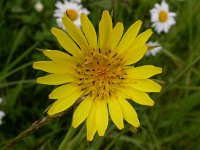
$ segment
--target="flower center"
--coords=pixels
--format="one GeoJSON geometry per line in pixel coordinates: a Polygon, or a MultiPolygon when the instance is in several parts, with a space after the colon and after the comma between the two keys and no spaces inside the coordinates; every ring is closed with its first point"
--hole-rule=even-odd
{"type": "Polygon", "coordinates": [[[112,55],[111,56],[110,52],[104,54],[97,52],[94,52],[84,55],[84,59],[80,61],[77,65],[77,67],[76,72],[77,70],[79,80],[78,83],[82,90],[86,90],[88,92],[86,93],[91,93],[92,97],[95,98],[106,99],[110,97],[115,95],[116,90],[119,90],[119,88],[124,79],[125,73],[124,74],[123,63],[123,59],[121,59],[116,55],[118,54],[112,55]]]}
{"type": "Polygon", "coordinates": [[[161,12],[160,10],[159,17],[160,22],[166,22],[168,18],[168,13],[167,12],[162,10],[161,12]]]}
{"type": "Polygon", "coordinates": [[[66,9],[66,15],[73,21],[77,19],[78,18],[78,14],[76,10],[72,9],[68,9],[67,11],[66,9]]]}

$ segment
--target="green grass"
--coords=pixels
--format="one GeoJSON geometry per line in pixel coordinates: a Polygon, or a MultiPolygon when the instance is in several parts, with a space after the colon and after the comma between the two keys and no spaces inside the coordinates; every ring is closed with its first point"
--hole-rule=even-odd
{"type": "MultiPolygon", "coordinates": [[[[22,150],[56,150],[65,138],[68,149],[98,150],[102,149],[121,150],[125,149],[152,150],[200,150],[200,113],[199,109],[200,105],[200,42],[200,14],[199,16],[200,1],[196,0],[168,0],[171,11],[176,11],[177,15],[176,19],[177,23],[172,28],[168,34],[159,34],[154,33],[150,40],[158,40],[163,47],[163,51],[154,57],[145,57],[135,65],[148,64],[163,67],[163,73],[154,78],[167,82],[163,86],[162,92],[150,95],[155,99],[155,107],[140,106],[133,103],[134,108],[136,108],[141,124],[140,128],[136,130],[127,124],[124,130],[119,131],[111,122],[105,136],[101,137],[96,136],[93,142],[87,142],[85,136],[85,126],[83,125],[76,129],[71,128],[71,117],[74,109],[72,109],[64,116],[46,125],[27,137],[16,145],[9,149],[22,150]]],[[[35,0],[26,1],[22,0],[1,0],[0,3],[0,88],[0,94],[5,100],[0,109],[6,112],[3,123],[0,127],[0,147],[2,147],[37,120],[45,116],[44,110],[51,104],[51,100],[48,100],[48,95],[54,87],[36,84],[35,79],[44,74],[40,71],[37,71],[32,68],[32,62],[45,58],[36,48],[49,49],[61,49],[56,41],[50,32],[51,27],[56,25],[53,15],[55,1],[43,0],[44,8],[43,12],[39,13],[35,11],[34,6],[35,0]]],[[[113,22],[120,21],[124,23],[126,30],[135,20],[142,19],[143,23],[142,31],[150,27],[150,18],[149,11],[157,0],[115,0],[104,0],[98,1],[88,0],[84,0],[83,4],[91,11],[90,18],[97,29],[102,10],[107,9],[113,12],[113,22]]]]}

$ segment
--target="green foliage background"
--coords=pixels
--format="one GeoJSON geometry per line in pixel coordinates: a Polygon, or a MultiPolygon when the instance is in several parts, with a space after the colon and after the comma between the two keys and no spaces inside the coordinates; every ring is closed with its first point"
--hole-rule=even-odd
{"type": "MultiPolygon", "coordinates": [[[[125,129],[121,131],[117,130],[111,122],[104,137],[96,136],[93,142],[86,141],[84,124],[77,129],[70,128],[71,118],[74,108],[71,109],[65,116],[50,123],[32,134],[11,149],[20,150],[56,150],[66,135],[68,136],[66,149],[100,150],[103,149],[121,150],[125,149],[152,150],[200,150],[200,113],[199,109],[200,105],[200,63],[199,59],[200,53],[200,17],[199,13],[200,5],[200,0],[167,0],[170,6],[170,10],[177,13],[176,19],[177,23],[168,34],[159,34],[154,33],[150,40],[159,41],[163,48],[162,52],[154,57],[145,57],[135,65],[148,64],[163,67],[163,73],[155,78],[165,81],[167,83],[162,83],[163,88],[162,92],[151,95],[155,100],[155,107],[140,106],[133,103],[134,108],[136,108],[142,126],[136,130],[127,124],[125,129]]],[[[55,0],[41,0],[44,5],[44,10],[39,14],[34,8],[35,0],[0,0],[0,95],[5,101],[0,107],[6,114],[0,127],[0,147],[2,147],[21,132],[30,126],[32,122],[46,115],[43,111],[51,104],[51,100],[48,100],[48,95],[53,88],[49,86],[36,84],[35,79],[43,74],[43,72],[34,70],[31,66],[33,61],[44,59],[44,56],[35,48],[50,49],[62,49],[51,34],[50,30],[52,26],[57,26],[53,14],[55,7],[55,0]]],[[[114,23],[120,21],[124,23],[126,29],[136,20],[141,19],[143,23],[142,31],[151,27],[149,11],[157,1],[159,3],[162,1],[154,0],[84,0],[83,5],[91,11],[89,17],[97,29],[102,10],[107,9],[113,13],[113,19],[114,23]]]]}

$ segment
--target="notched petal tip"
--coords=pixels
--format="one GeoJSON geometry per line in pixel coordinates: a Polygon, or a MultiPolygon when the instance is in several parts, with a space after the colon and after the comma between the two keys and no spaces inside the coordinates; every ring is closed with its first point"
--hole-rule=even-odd
{"type": "Polygon", "coordinates": [[[38,62],[33,62],[32,67],[35,69],[40,70],[40,65],[41,67],[40,62],[42,61],[36,61],[38,62]]]}
{"type": "Polygon", "coordinates": [[[145,30],[153,33],[153,31],[154,30],[150,29],[145,30]]]}
{"type": "Polygon", "coordinates": [[[102,137],[105,135],[105,132],[103,132],[97,131],[99,136],[102,137]]]}
{"type": "Polygon", "coordinates": [[[104,10],[102,15],[109,14],[109,11],[108,10],[104,10]]]}
{"type": "Polygon", "coordinates": [[[71,21],[68,16],[64,15],[62,18],[62,23],[65,24],[65,22],[69,19],[71,21]]]}
{"type": "Polygon", "coordinates": [[[81,18],[86,17],[88,16],[84,13],[81,13],[80,16],[81,18]]]}
{"type": "Polygon", "coordinates": [[[58,113],[58,112],[53,111],[51,108],[51,106],[47,112],[48,115],[51,116],[52,116],[58,113]]]}
{"type": "Polygon", "coordinates": [[[52,27],[51,30],[51,32],[54,36],[54,34],[57,30],[57,28],[56,27],[52,27]]]}
{"type": "Polygon", "coordinates": [[[119,131],[120,130],[124,129],[124,124],[120,126],[118,126],[119,131]]]}
{"type": "Polygon", "coordinates": [[[87,134],[87,140],[91,142],[94,138],[94,136],[88,136],[87,134]]]}
{"type": "Polygon", "coordinates": [[[102,14],[103,19],[105,17],[106,18],[110,18],[108,19],[112,18],[110,15],[110,14],[108,10],[104,10],[102,14]]]}
{"type": "Polygon", "coordinates": [[[153,34],[153,30],[151,29],[147,29],[146,31],[148,32],[149,36],[149,37],[153,34]]]}
{"type": "Polygon", "coordinates": [[[137,23],[142,24],[143,23],[142,20],[140,20],[140,19],[136,21],[137,23]]]}
{"type": "Polygon", "coordinates": [[[72,123],[72,127],[77,128],[79,125],[73,121],[72,123]]]}
{"type": "Polygon", "coordinates": [[[159,71],[159,73],[162,73],[163,72],[163,68],[158,67],[159,71]]]}
{"type": "Polygon", "coordinates": [[[52,91],[48,96],[49,99],[55,99],[54,95],[52,95],[52,91]]]}
{"type": "Polygon", "coordinates": [[[133,126],[137,128],[140,126],[140,122],[138,122],[138,123],[133,126]]]}
{"type": "Polygon", "coordinates": [[[43,77],[40,77],[36,79],[36,83],[43,84],[47,85],[46,84],[44,80],[43,77]]]}
{"type": "Polygon", "coordinates": [[[153,100],[146,105],[148,106],[154,106],[155,102],[153,100]]]}
{"type": "Polygon", "coordinates": [[[32,66],[35,70],[36,68],[35,67],[35,63],[37,62],[33,62],[32,66]]]}
{"type": "Polygon", "coordinates": [[[133,23],[134,24],[138,27],[139,27],[140,30],[141,27],[143,22],[140,20],[138,20],[133,23]]]}
{"type": "Polygon", "coordinates": [[[153,65],[155,72],[156,70],[156,74],[161,74],[163,72],[163,68],[154,66],[153,65]]]}

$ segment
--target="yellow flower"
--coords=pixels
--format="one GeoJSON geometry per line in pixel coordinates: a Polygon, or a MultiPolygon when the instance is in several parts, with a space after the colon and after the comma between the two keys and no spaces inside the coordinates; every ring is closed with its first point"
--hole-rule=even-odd
{"type": "Polygon", "coordinates": [[[138,67],[132,66],[144,56],[148,48],[146,42],[152,34],[152,30],[149,29],[138,35],[139,30],[142,24],[140,20],[131,25],[127,31],[123,36],[123,24],[119,22],[113,27],[112,21],[108,11],[104,11],[99,26],[99,32],[98,37],[92,24],[85,14],[81,14],[82,31],[77,28],[70,19],[66,16],[63,17],[62,21],[66,29],[67,33],[59,29],[53,27],[51,31],[61,45],[67,52],[67,53],[56,50],[44,50],[43,52],[51,61],[38,61],[33,64],[33,68],[45,71],[51,74],[37,79],[37,83],[52,85],[62,85],[53,90],[48,97],[51,99],[57,99],[53,104],[48,111],[48,115],[53,115],[67,109],[79,100],[80,103],[73,114],[72,126],[76,128],[86,119],[87,138],[90,142],[92,140],[96,132],[98,132],[99,136],[103,136],[107,128],[109,118],[108,114],[110,114],[111,119],[118,129],[124,129],[124,119],[133,126],[138,127],[140,124],[136,112],[126,99],[131,99],[138,104],[151,106],[155,103],[148,95],[146,92],[160,92],[161,86],[149,78],[162,72],[161,68],[150,65],[146,65],[138,67]]]}

